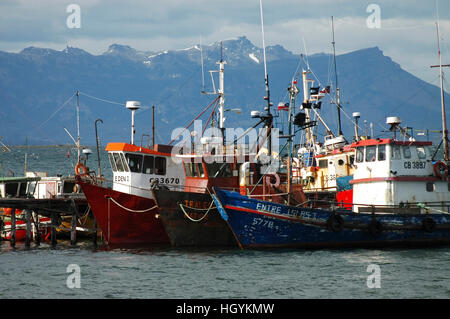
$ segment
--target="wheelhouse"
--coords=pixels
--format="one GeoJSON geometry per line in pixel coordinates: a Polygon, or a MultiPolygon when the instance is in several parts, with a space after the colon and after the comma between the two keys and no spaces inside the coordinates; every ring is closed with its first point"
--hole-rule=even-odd
{"type": "Polygon", "coordinates": [[[178,189],[183,186],[185,181],[183,167],[174,160],[173,162],[171,152],[173,147],[162,145],[157,145],[152,149],[141,147],[135,145],[124,143],[109,143],[106,148],[113,173],[113,189],[117,191],[133,194],[139,196],[151,198],[151,193],[149,190],[152,184],[157,183],[165,186],[169,188],[178,189]]]}
{"type": "Polygon", "coordinates": [[[353,186],[353,195],[354,211],[367,211],[371,209],[365,203],[371,203],[375,205],[388,207],[393,206],[411,206],[410,211],[414,210],[421,211],[418,205],[425,203],[431,203],[442,202],[442,209],[448,210],[443,202],[448,196],[450,186],[447,180],[447,176],[440,175],[436,170],[437,163],[433,162],[433,151],[431,142],[411,141],[399,141],[391,139],[371,139],[352,144],[355,149],[355,168],[354,179],[350,182],[353,186]]]}

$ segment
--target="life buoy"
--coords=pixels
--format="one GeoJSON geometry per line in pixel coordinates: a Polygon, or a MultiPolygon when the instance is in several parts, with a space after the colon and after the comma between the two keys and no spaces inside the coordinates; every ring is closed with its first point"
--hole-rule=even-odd
{"type": "Polygon", "coordinates": [[[423,228],[425,232],[429,232],[430,233],[434,231],[436,227],[436,223],[433,218],[426,216],[422,221],[422,228],[423,228]]]}
{"type": "Polygon", "coordinates": [[[75,167],[75,171],[77,175],[81,175],[83,176],[87,175],[88,171],[87,167],[80,162],[79,161],[75,167]]]}
{"type": "Polygon", "coordinates": [[[374,219],[369,223],[368,228],[368,230],[370,234],[374,237],[379,237],[381,234],[383,230],[383,226],[380,222],[375,219],[374,219]]]}
{"type": "Polygon", "coordinates": [[[267,174],[266,177],[266,183],[271,187],[279,187],[280,183],[280,179],[279,175],[275,173],[276,174],[267,174]],[[272,183],[272,178],[275,178],[275,183],[272,183]]]}
{"type": "Polygon", "coordinates": [[[327,221],[327,225],[328,229],[334,232],[340,232],[343,228],[344,222],[343,218],[339,215],[335,213],[332,213],[328,219],[327,221]]]}
{"type": "Polygon", "coordinates": [[[448,176],[448,166],[443,162],[441,161],[434,163],[433,167],[435,175],[440,178],[444,178],[448,176]]]}

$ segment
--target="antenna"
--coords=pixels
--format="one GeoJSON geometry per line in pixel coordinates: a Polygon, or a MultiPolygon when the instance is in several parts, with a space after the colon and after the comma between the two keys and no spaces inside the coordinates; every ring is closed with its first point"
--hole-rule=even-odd
{"type": "Polygon", "coordinates": [[[202,43],[202,37],[200,37],[200,45],[201,61],[202,77],[202,93],[205,93],[205,85],[204,68],[203,56],[202,43]]]}
{"type": "Polygon", "coordinates": [[[265,98],[267,101],[267,105],[266,109],[267,113],[264,118],[266,127],[268,128],[268,148],[269,154],[271,157],[272,152],[271,137],[271,129],[273,118],[271,113],[270,112],[271,103],[270,102],[270,95],[268,75],[267,71],[266,50],[265,45],[264,24],[263,13],[262,0],[260,0],[260,10],[261,26],[262,32],[263,54],[264,64],[265,80],[266,94],[267,94],[265,98]]]}
{"type": "Polygon", "coordinates": [[[338,135],[342,135],[341,123],[340,110],[340,103],[339,94],[338,81],[337,68],[336,61],[335,44],[334,27],[334,23],[333,16],[331,16],[332,30],[332,38],[333,52],[334,62],[335,80],[336,100],[337,111],[338,117],[338,135]]]}
{"type": "Polygon", "coordinates": [[[310,69],[308,57],[307,48],[306,50],[306,45],[304,37],[302,37],[304,49],[305,51],[305,57],[304,61],[306,62],[307,68],[309,71],[310,69]]]}

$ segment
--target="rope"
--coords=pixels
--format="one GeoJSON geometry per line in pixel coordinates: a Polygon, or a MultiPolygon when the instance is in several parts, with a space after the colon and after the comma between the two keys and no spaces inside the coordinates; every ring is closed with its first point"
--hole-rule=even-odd
{"type": "Polygon", "coordinates": [[[71,97],[70,97],[63,103],[61,107],[60,107],[43,122],[40,124],[38,128],[41,128],[43,126],[52,118],[62,109],[63,109],[68,102],[74,97],[76,93],[73,93],[71,97]]]}
{"type": "MultiPolygon", "coordinates": [[[[212,207],[214,201],[211,201],[211,203],[209,207],[206,212],[200,219],[196,220],[190,217],[186,212],[183,207],[184,206],[183,204],[179,204],[179,205],[185,216],[189,219],[194,222],[199,222],[205,218],[208,214],[212,207]]],[[[201,209],[190,207],[189,208],[197,210],[204,210],[206,209],[201,209]]],[[[187,205],[186,207],[188,207],[187,205]]]]}
{"type": "Polygon", "coordinates": [[[154,206],[148,209],[142,210],[134,210],[127,208],[123,206],[112,198],[110,197],[109,199],[118,206],[123,209],[130,212],[137,213],[144,213],[154,209],[158,207],[157,205],[154,206]]]}

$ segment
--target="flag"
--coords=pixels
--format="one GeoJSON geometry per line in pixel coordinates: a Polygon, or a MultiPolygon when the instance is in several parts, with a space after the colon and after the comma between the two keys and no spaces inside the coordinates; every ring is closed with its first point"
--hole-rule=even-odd
{"type": "Polygon", "coordinates": [[[278,111],[282,110],[287,111],[289,110],[289,103],[284,103],[286,104],[280,103],[278,106],[278,111]]]}
{"type": "Polygon", "coordinates": [[[330,86],[326,86],[325,88],[320,91],[320,93],[327,94],[331,93],[330,92],[330,86]]]}

